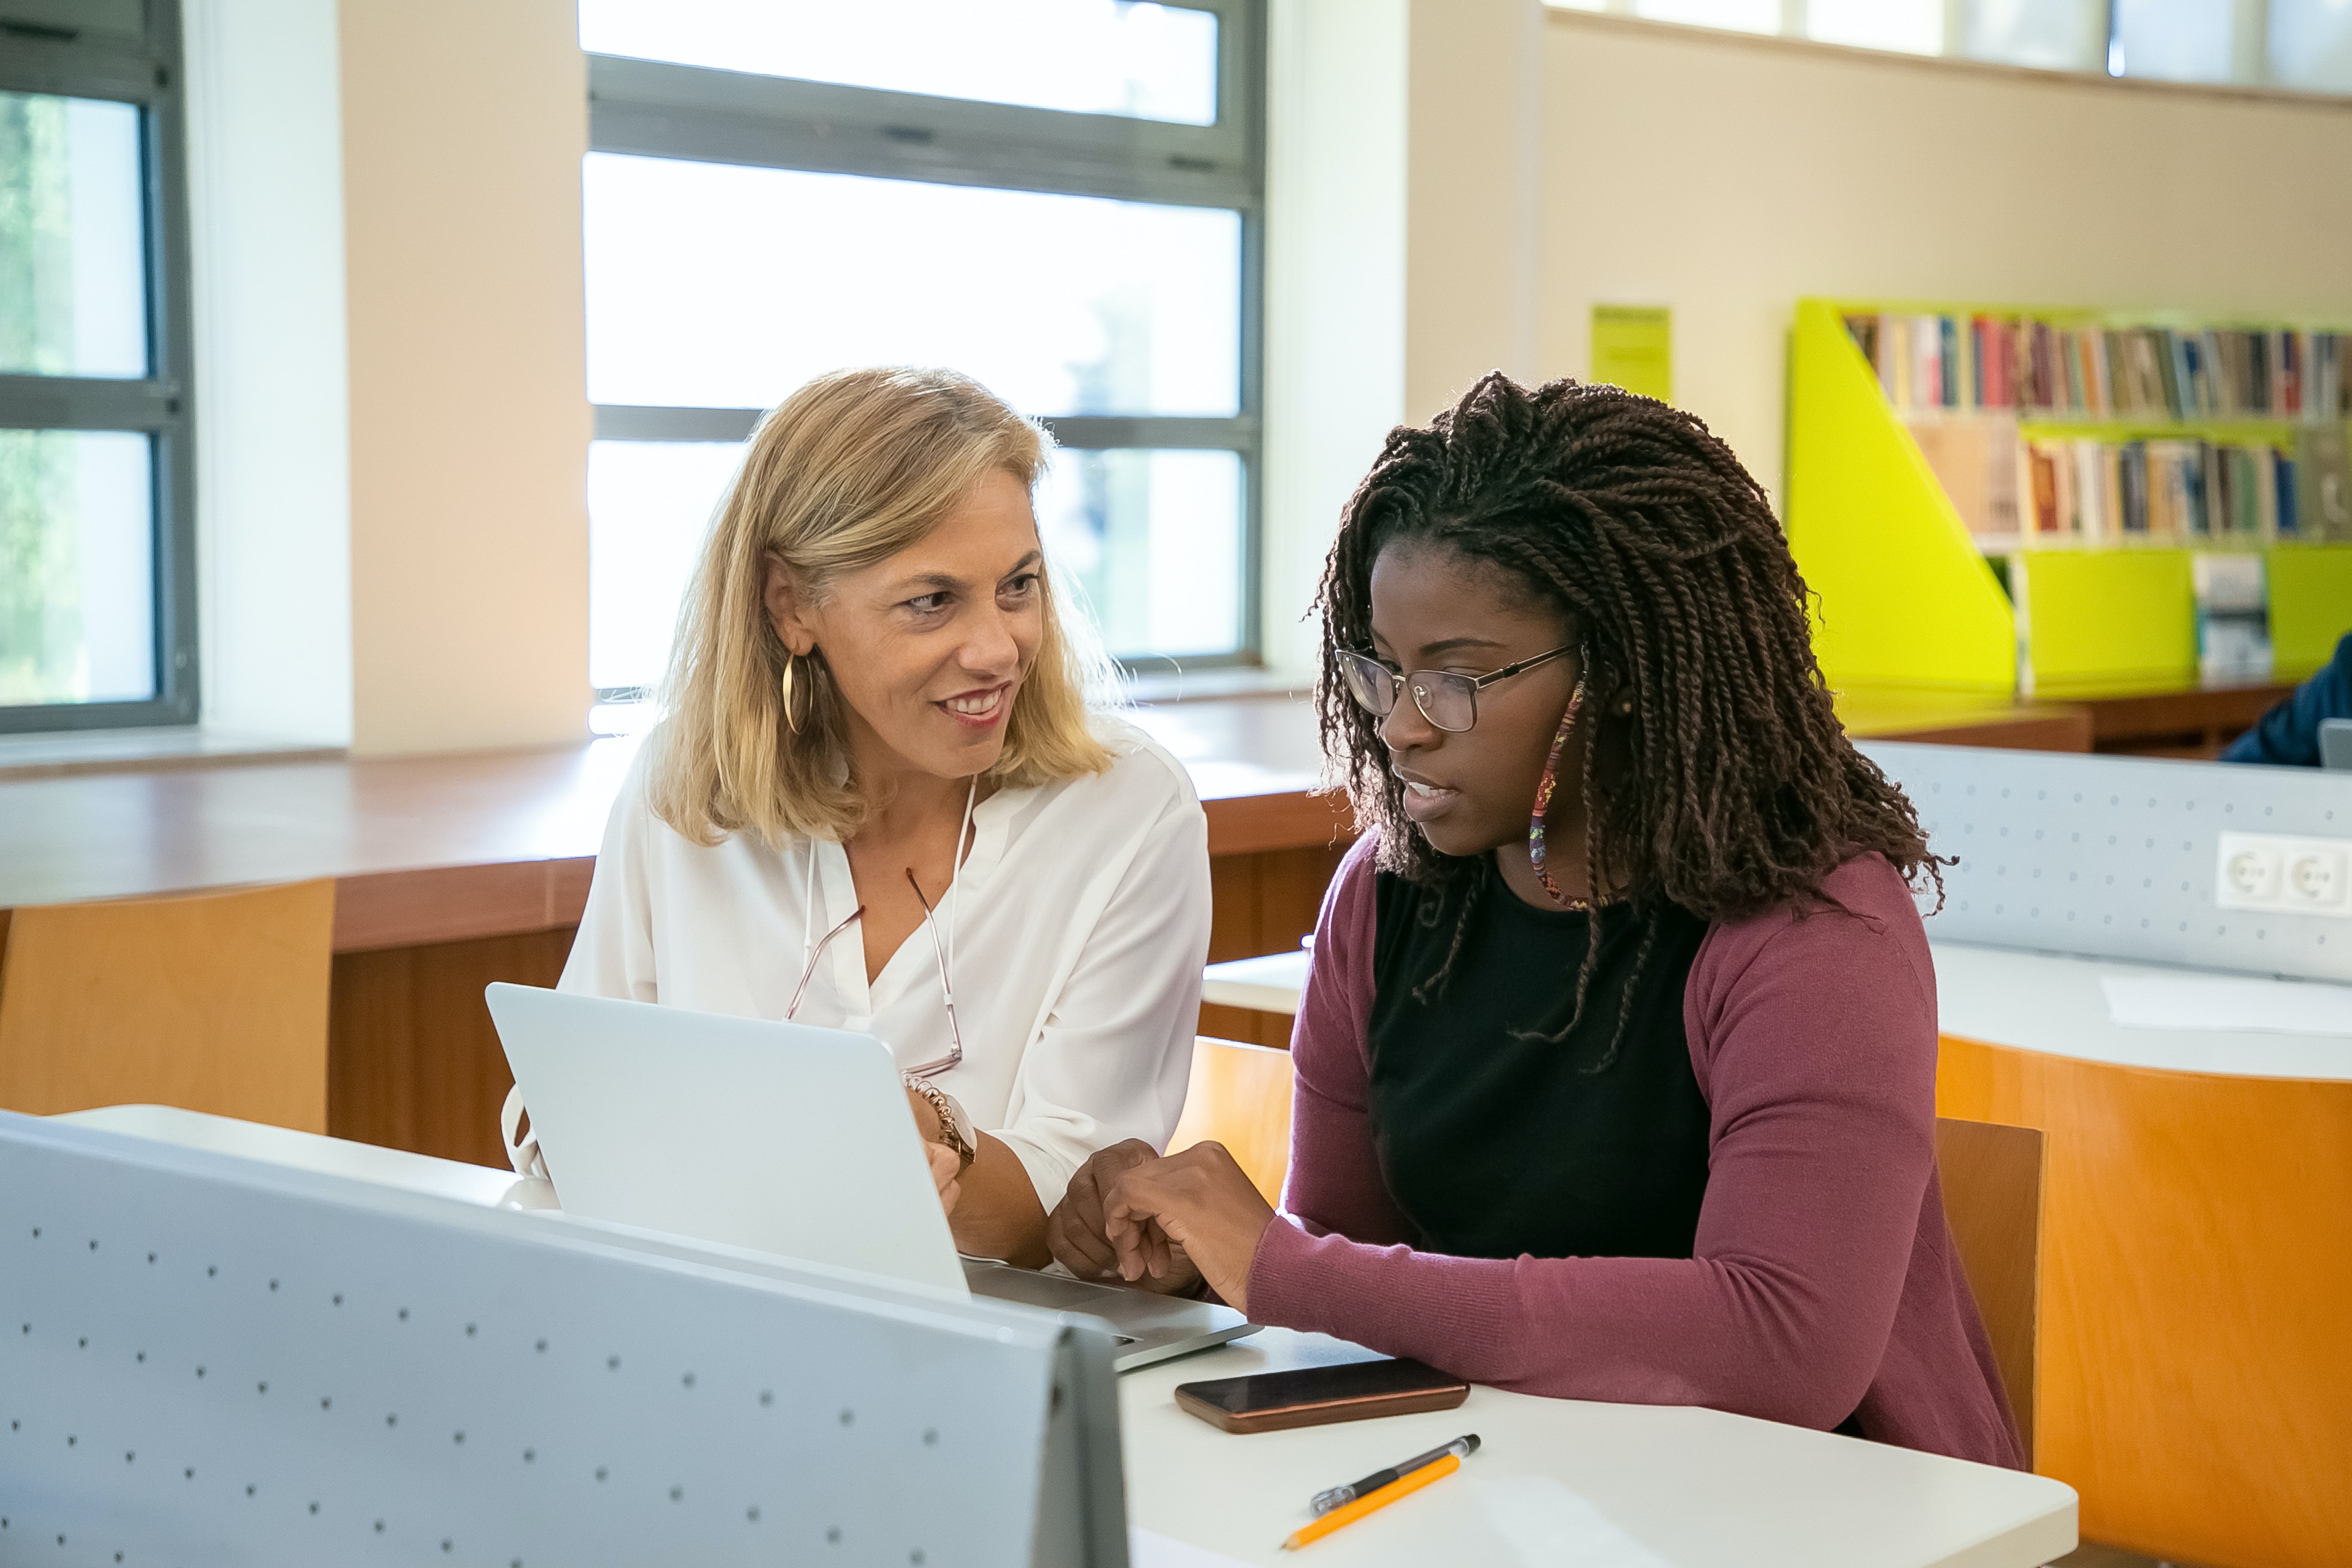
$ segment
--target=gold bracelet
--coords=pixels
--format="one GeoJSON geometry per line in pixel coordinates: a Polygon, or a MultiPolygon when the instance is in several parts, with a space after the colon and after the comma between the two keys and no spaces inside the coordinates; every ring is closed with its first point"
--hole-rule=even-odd
{"type": "Polygon", "coordinates": [[[940,1123],[940,1142],[958,1155],[961,1170],[968,1170],[976,1157],[977,1149],[958,1126],[954,1109],[944,1092],[928,1081],[907,1074],[901,1077],[908,1088],[926,1100],[932,1106],[940,1123]]]}

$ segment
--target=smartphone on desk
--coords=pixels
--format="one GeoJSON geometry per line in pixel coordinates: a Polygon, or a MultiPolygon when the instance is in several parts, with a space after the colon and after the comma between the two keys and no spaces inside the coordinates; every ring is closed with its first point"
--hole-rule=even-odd
{"type": "Polygon", "coordinates": [[[1180,1385],[1174,1392],[1180,1408],[1230,1433],[1251,1433],[1451,1408],[1465,1402],[1470,1385],[1412,1359],[1391,1359],[1281,1371],[1180,1385]]]}

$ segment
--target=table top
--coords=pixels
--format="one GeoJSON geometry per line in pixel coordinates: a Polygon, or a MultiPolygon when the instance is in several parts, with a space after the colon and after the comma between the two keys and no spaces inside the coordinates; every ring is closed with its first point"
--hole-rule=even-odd
{"type": "Polygon", "coordinates": [[[330,877],[339,880],[336,943],[339,951],[535,930],[576,920],[611,802],[634,755],[634,741],[615,737],[579,747],[425,758],[300,761],[0,780],[0,908],[330,877]]]}
{"type": "Polygon", "coordinates": [[[2075,1547],[2075,1494],[2058,1481],[1693,1406],[1626,1406],[1545,1398],[1477,1386],[1458,1409],[1243,1437],[1223,1433],[1180,1410],[1172,1396],[1178,1383],[1370,1358],[1364,1348],[1322,1336],[1269,1329],[1210,1353],[1125,1374],[1120,1388],[1130,1525],[1251,1563],[1283,1563],[1280,1538],[1309,1520],[1314,1493],[1475,1431],[1483,1444],[1459,1473],[1327,1538],[1313,1550],[1331,1568],[1376,1563],[1605,1563],[1628,1568],[1809,1568],[2045,1563],[2075,1547]]]}
{"type": "Polygon", "coordinates": [[[1310,954],[1303,949],[1210,964],[1205,967],[1202,1002],[1295,1017],[1307,977],[1310,954]]]}
{"type": "Polygon", "coordinates": [[[1852,685],[1834,694],[1837,715],[1847,732],[1856,737],[1910,740],[1916,742],[1992,746],[2021,749],[2088,751],[2094,747],[2095,725],[2090,709],[2071,704],[2014,699],[2005,695],[1906,686],[1852,685]]]}
{"type": "MultiPolygon", "coordinates": [[[[2179,977],[2210,972],[2084,956],[2037,953],[1950,943],[1932,943],[1942,1032],[1988,1043],[2126,1066],[2252,1077],[2352,1080],[2352,1035],[2294,1034],[2252,1030],[2184,1030],[2128,1027],[2112,1022],[2102,981],[2108,977],[2179,977]]],[[[1303,950],[1210,965],[1204,972],[1203,1001],[1283,1014],[1295,1014],[1310,956],[1303,950]]],[[[2244,979],[2243,976],[2213,971],[2216,978],[2244,979]]]]}
{"type": "MultiPolygon", "coordinates": [[[[1119,1382],[1129,1525],[1145,1534],[1143,1561],[1205,1568],[1219,1561],[1276,1564],[1280,1538],[1307,1520],[1307,1500],[1316,1492],[1472,1430],[1485,1441],[1461,1474],[1328,1538],[1316,1551],[1333,1568],[1357,1564],[1605,1563],[1640,1568],[2034,1568],[2076,1545],[2076,1495],[2053,1480],[1695,1407],[1622,1406],[1542,1398],[1477,1387],[1457,1410],[1239,1437],[1222,1433],[1178,1410],[1171,1392],[1179,1382],[1368,1358],[1371,1353],[1344,1342],[1270,1328],[1237,1344],[1129,1374],[1119,1382]]],[[[505,1173],[166,1107],[119,1105],[58,1119],[488,1206],[546,1207],[505,1173]]]]}
{"type": "MultiPolygon", "coordinates": [[[[612,801],[635,752],[637,737],[611,737],[574,747],[411,758],[318,758],[0,779],[0,908],[328,877],[339,880],[335,947],[347,951],[543,929],[577,921],[612,801]]],[[[1319,763],[1311,709],[1297,699],[1276,696],[1197,701],[1135,709],[1134,719],[1189,768],[1209,816],[1212,854],[1329,842],[1345,829],[1345,806],[1314,793],[1319,763]]]]}
{"type": "MultiPolygon", "coordinates": [[[[2352,1035],[2316,1035],[2248,1030],[2210,1030],[2129,1027],[2112,1022],[2103,980],[2108,977],[2211,976],[2239,981],[2247,976],[2106,959],[1940,943],[1932,945],[1937,977],[1939,1023],[1943,1032],[1987,1043],[2123,1066],[2245,1077],[2352,1081],[2352,1035]]],[[[2289,981],[2277,984],[2348,990],[2316,981],[2289,981]]]]}

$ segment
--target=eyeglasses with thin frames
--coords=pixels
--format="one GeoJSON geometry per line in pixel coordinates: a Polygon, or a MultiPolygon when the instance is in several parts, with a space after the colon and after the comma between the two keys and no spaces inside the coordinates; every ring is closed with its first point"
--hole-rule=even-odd
{"type": "MultiPolygon", "coordinates": [[[[933,1061],[904,1070],[909,1076],[929,1079],[961,1065],[963,1051],[953,997],[950,967],[933,910],[911,868],[907,868],[906,875],[924,912],[925,923],[933,939],[950,1035],[950,1052],[933,1061]]],[[[866,908],[862,903],[815,944],[787,1008],[784,1018],[789,1022],[797,1013],[823,956],[832,942],[861,919],[866,908]]]]}
{"type": "Polygon", "coordinates": [[[1478,692],[1490,685],[1576,651],[1575,645],[1566,645],[1507,665],[1479,676],[1425,670],[1399,674],[1369,654],[1342,649],[1338,655],[1343,678],[1355,703],[1377,718],[1385,719],[1392,713],[1400,690],[1411,690],[1416,707],[1433,727],[1450,733],[1465,733],[1476,725],[1478,692]]]}

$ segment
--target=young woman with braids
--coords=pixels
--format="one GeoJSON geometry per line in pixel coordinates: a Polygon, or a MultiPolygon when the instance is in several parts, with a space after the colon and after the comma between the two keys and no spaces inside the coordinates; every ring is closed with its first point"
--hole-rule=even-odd
{"type": "Polygon", "coordinates": [[[1295,1037],[1295,1144],[1281,1217],[1214,1144],[1163,1159],[1133,1142],[1095,1155],[1049,1223],[1049,1243],[1068,1268],[1176,1291],[1206,1285],[1261,1322],[1325,1332],[1508,1389],[1599,1400],[1699,1404],[2007,1466],[2021,1462],[2015,1429],[1947,1227],[1934,1164],[1935,984],[1914,893],[1938,876],[1909,802],[1843,735],[1810,647],[1803,588],[1760,488],[1699,422],[1654,401],[1560,381],[1531,391],[1494,374],[1426,429],[1399,428],[1349,506],[1323,580],[1322,737],[1365,831],[1327,893],[1295,1037]]]}

